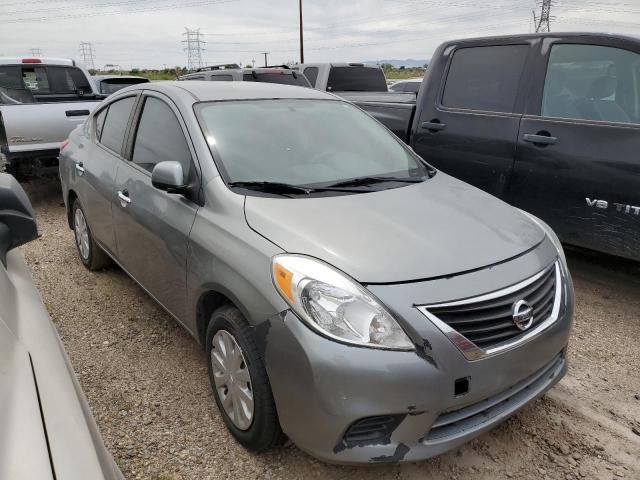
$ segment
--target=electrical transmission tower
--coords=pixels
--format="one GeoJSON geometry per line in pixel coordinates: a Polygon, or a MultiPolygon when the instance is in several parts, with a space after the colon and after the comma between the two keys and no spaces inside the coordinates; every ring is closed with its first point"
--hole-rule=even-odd
{"type": "Polygon", "coordinates": [[[535,11],[533,11],[534,26],[536,32],[550,32],[550,21],[556,17],[550,15],[552,5],[555,4],[554,0],[540,0],[536,3],[540,8],[540,14],[541,15],[537,16],[535,11]]]}
{"type": "Polygon", "coordinates": [[[202,53],[205,49],[203,46],[206,42],[200,38],[205,35],[198,30],[192,30],[185,27],[185,31],[182,35],[186,38],[181,42],[187,46],[183,49],[187,52],[187,65],[189,70],[195,70],[203,66],[202,53]]]}
{"type": "Polygon", "coordinates": [[[84,66],[88,69],[95,69],[94,58],[95,52],[92,46],[92,42],[80,42],[80,54],[82,57],[84,66]]]}
{"type": "Polygon", "coordinates": [[[42,57],[42,52],[40,48],[32,48],[31,51],[31,56],[36,57],[42,57]]]}

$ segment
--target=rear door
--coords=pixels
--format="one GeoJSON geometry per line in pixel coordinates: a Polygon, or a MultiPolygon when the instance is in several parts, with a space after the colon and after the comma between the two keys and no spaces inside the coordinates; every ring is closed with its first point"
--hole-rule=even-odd
{"type": "Polygon", "coordinates": [[[174,104],[166,96],[152,92],[145,92],[134,125],[127,161],[122,162],[118,170],[115,190],[114,219],[118,256],[121,264],[144,288],[178,318],[184,318],[186,299],[186,260],[189,234],[199,206],[194,202],[199,186],[199,170],[184,121],[174,104]],[[185,183],[192,185],[193,195],[170,194],[152,187],[151,173],[155,165],[163,161],[178,161],[182,164],[185,175],[185,183]]]}
{"type": "Polygon", "coordinates": [[[545,39],[533,83],[526,115],[522,119],[512,189],[512,200],[515,205],[538,216],[550,224],[564,242],[636,259],[640,258],[640,127],[640,48],[637,43],[610,38],[581,36],[566,38],[545,39]]]}
{"type": "Polygon", "coordinates": [[[110,103],[97,112],[92,119],[92,141],[86,143],[87,152],[79,152],[73,158],[74,165],[70,173],[73,179],[71,183],[75,189],[80,201],[93,236],[101,245],[104,249],[111,253],[115,253],[116,249],[112,210],[114,186],[117,169],[123,158],[122,154],[128,125],[137,99],[137,95],[129,95],[110,103]]]}
{"type": "Polygon", "coordinates": [[[421,104],[415,126],[413,145],[416,152],[439,169],[501,198],[505,198],[515,156],[516,142],[522,109],[522,92],[527,82],[524,72],[533,50],[530,39],[519,42],[499,43],[489,45],[467,44],[454,45],[444,49],[438,59],[442,66],[433,66],[442,72],[440,77],[433,76],[437,71],[428,73],[428,91],[419,97],[421,104]]]}

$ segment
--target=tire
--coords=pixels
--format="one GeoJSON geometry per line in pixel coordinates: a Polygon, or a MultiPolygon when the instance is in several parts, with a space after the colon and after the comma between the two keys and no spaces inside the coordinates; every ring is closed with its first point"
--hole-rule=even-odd
{"type": "Polygon", "coordinates": [[[232,306],[224,306],[213,312],[207,330],[206,339],[209,376],[215,400],[225,425],[238,442],[246,448],[255,452],[262,452],[280,443],[283,438],[270,385],[262,357],[256,347],[252,331],[240,311],[232,306]],[[227,366],[233,364],[234,358],[241,361],[238,368],[233,367],[230,374],[221,375],[225,362],[220,363],[220,359],[226,359],[227,366]],[[230,355],[225,356],[220,341],[232,339],[235,344],[229,341],[226,345],[232,347],[230,355]],[[253,400],[253,411],[249,422],[246,413],[249,406],[247,392],[250,392],[253,400]],[[235,396],[238,407],[237,412],[241,414],[236,417],[236,408],[230,408],[235,396]],[[235,347],[239,347],[241,360],[233,356],[233,352],[237,352],[235,347]],[[244,384],[248,377],[249,385],[244,384]],[[243,394],[239,393],[239,389],[244,390],[243,394]],[[225,408],[225,396],[227,401],[225,408]]]}
{"type": "Polygon", "coordinates": [[[97,244],[93,238],[82,208],[78,199],[75,199],[72,207],[73,215],[73,226],[75,241],[79,256],[84,266],[91,271],[102,269],[110,265],[111,260],[108,256],[97,244]]]}

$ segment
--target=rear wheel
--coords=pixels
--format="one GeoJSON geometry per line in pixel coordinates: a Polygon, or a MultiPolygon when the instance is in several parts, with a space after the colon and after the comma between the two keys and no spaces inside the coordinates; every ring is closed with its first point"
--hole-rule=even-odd
{"type": "Polygon", "coordinates": [[[266,450],[280,442],[282,434],[269,381],[262,358],[258,352],[249,326],[239,310],[231,306],[224,306],[213,313],[206,334],[209,375],[216,403],[227,428],[242,445],[251,450],[260,452],[266,450]]]}
{"type": "Polygon", "coordinates": [[[93,238],[85,217],[84,212],[77,198],[73,204],[73,227],[76,244],[80,258],[84,266],[90,270],[96,270],[104,268],[110,264],[111,260],[101,248],[97,244],[93,238]]]}

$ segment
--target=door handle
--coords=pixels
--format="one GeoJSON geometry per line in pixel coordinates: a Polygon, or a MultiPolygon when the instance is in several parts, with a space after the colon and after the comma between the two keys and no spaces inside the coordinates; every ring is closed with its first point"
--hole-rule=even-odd
{"type": "Polygon", "coordinates": [[[421,126],[421,128],[426,129],[433,133],[443,130],[446,128],[446,124],[442,123],[441,123],[436,119],[433,120],[429,122],[423,122],[421,126]]]}
{"type": "Polygon", "coordinates": [[[125,208],[131,203],[131,200],[129,196],[129,192],[125,189],[125,190],[117,192],[118,198],[122,207],[125,208]]]}
{"type": "Polygon", "coordinates": [[[84,174],[85,170],[85,169],[82,162],[80,162],[75,165],[75,168],[79,176],[81,176],[84,174]]]}
{"type": "Polygon", "coordinates": [[[535,144],[540,145],[551,145],[557,142],[558,138],[552,136],[547,132],[539,132],[536,134],[524,134],[524,141],[535,144]]]}

